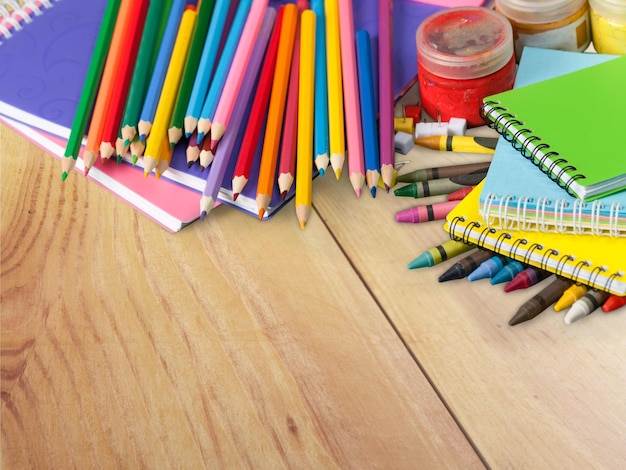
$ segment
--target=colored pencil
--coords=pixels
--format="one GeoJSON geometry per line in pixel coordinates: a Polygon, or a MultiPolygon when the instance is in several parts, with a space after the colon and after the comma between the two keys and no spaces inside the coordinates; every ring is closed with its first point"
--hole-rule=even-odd
{"type": "Polygon", "coordinates": [[[167,69],[171,56],[180,22],[185,6],[190,3],[189,0],[174,0],[169,12],[165,30],[162,37],[157,56],[148,87],[140,115],[140,118],[137,126],[141,141],[145,140],[151,130],[167,69]]]}
{"type": "Polygon", "coordinates": [[[197,10],[195,6],[189,4],[185,9],[180,22],[171,56],[156,110],[153,126],[148,139],[144,157],[144,176],[155,170],[158,179],[169,165],[169,158],[159,158],[162,153],[163,141],[167,139],[167,131],[186,61],[197,17],[197,10]]]}
{"type": "Polygon", "coordinates": [[[208,91],[211,78],[217,61],[219,49],[230,4],[230,0],[216,0],[208,31],[206,37],[197,71],[185,115],[184,124],[185,137],[189,138],[195,129],[208,91]]]}
{"type": "Polygon", "coordinates": [[[341,63],[342,67],[345,124],[347,143],[348,166],[349,178],[357,197],[361,196],[361,189],[365,180],[365,162],[364,157],[360,99],[355,44],[354,15],[351,1],[339,1],[341,63]]]}
{"type": "Polygon", "coordinates": [[[311,0],[311,7],[316,15],[316,45],[315,50],[316,54],[315,75],[315,113],[314,136],[314,158],[315,164],[320,176],[324,176],[327,167],[329,163],[328,97],[327,69],[326,58],[326,30],[324,6],[324,0],[311,0]]]}
{"type": "Polygon", "coordinates": [[[125,141],[125,146],[129,146],[137,132],[137,127],[146,92],[158,50],[160,28],[165,9],[165,3],[152,1],[149,5],[135,66],[122,118],[121,125],[122,136],[125,141]]]}
{"type": "Polygon", "coordinates": [[[356,44],[359,84],[360,99],[362,104],[361,113],[366,170],[366,182],[373,198],[376,194],[376,189],[380,178],[379,165],[380,167],[379,152],[378,132],[376,118],[376,108],[374,80],[371,55],[370,36],[366,30],[360,30],[356,32],[356,44]]]}
{"type": "Polygon", "coordinates": [[[109,107],[103,129],[103,133],[100,145],[100,156],[102,160],[108,160],[116,151],[116,143],[120,130],[120,124],[132,76],[143,29],[144,27],[149,0],[138,0],[131,16],[124,47],[121,56],[112,93],[109,107]]]}
{"type": "Polygon", "coordinates": [[[278,10],[273,30],[269,42],[255,93],[253,104],[249,116],[247,131],[240,146],[238,158],[234,170],[232,183],[233,199],[235,201],[248,182],[252,164],[261,135],[269,102],[272,83],[275,71],[279,40],[283,22],[284,6],[281,6],[278,10]]]}
{"type": "Polygon", "coordinates": [[[117,18],[121,0],[108,1],[92,55],[75,115],[73,121],[68,141],[62,161],[62,181],[64,181],[76,164],[82,142],[96,97],[101,76],[104,68],[117,18]]]}
{"type": "Polygon", "coordinates": [[[380,138],[380,157],[381,177],[387,191],[392,187],[396,176],[396,170],[394,166],[395,156],[394,133],[394,98],[393,57],[393,35],[392,0],[379,0],[378,30],[379,34],[378,72],[379,76],[379,116],[380,138]]]}
{"type": "Polygon", "coordinates": [[[241,86],[238,93],[229,124],[216,150],[214,160],[206,182],[200,202],[200,213],[202,219],[210,212],[216,203],[218,194],[224,180],[229,163],[234,156],[236,149],[236,144],[241,141],[241,136],[246,130],[244,119],[250,112],[252,94],[262,62],[276,16],[276,9],[270,7],[265,10],[264,18],[259,30],[241,86]]]}
{"type": "Polygon", "coordinates": [[[299,20],[297,20],[289,82],[286,100],[285,112],[278,163],[278,175],[277,179],[279,191],[283,200],[293,185],[295,172],[298,119],[299,86],[300,60],[300,30],[299,20]]]}
{"type": "MultiPolygon", "coordinates": [[[[201,145],[197,139],[197,130],[194,130],[192,134],[189,138],[186,150],[186,158],[188,167],[191,167],[198,159],[201,152],[201,145]]],[[[202,167],[203,170],[206,167],[202,167]]]]}
{"type": "Polygon", "coordinates": [[[117,71],[123,48],[127,29],[134,7],[135,2],[132,0],[123,0],[119,10],[114,31],[112,37],[97,96],[90,122],[87,137],[87,142],[83,156],[86,176],[95,162],[100,144],[109,104],[112,95],[117,71]]]}
{"type": "Polygon", "coordinates": [[[231,25],[212,80],[197,123],[198,138],[201,142],[210,130],[215,111],[224,87],[226,79],[232,64],[236,50],[238,44],[251,7],[252,0],[241,0],[238,7],[231,25]]]}
{"type": "Polygon", "coordinates": [[[197,73],[203,46],[209,26],[215,2],[214,0],[203,0],[199,2],[196,24],[193,33],[185,66],[169,126],[168,133],[169,143],[173,146],[179,141],[183,134],[184,120],[186,111],[194,81],[197,73]]]}
{"type": "MultiPolygon", "coordinates": [[[[203,169],[211,165],[213,161],[216,153],[211,150],[211,143],[210,139],[204,138],[201,144],[199,155],[200,164],[203,169]]],[[[197,136],[197,130],[194,134],[197,136]]]]}
{"type": "Polygon", "coordinates": [[[217,104],[211,127],[211,143],[210,148],[214,154],[217,143],[222,136],[228,125],[232,114],[234,105],[254,47],[264,16],[268,4],[268,0],[253,0],[253,1],[231,64],[221,95],[217,104]]]}
{"type": "Polygon", "coordinates": [[[312,194],[313,144],[315,74],[316,56],[315,52],[316,18],[315,13],[309,9],[302,13],[301,19],[300,44],[300,69],[299,78],[300,82],[298,108],[297,160],[296,177],[295,204],[296,214],[301,227],[303,230],[311,214],[312,194]]]}
{"type": "Polygon", "coordinates": [[[345,158],[344,114],[343,101],[341,55],[339,23],[338,0],[325,0],[327,51],[328,107],[330,164],[338,180],[340,178],[345,158]]]}
{"type": "Polygon", "coordinates": [[[262,152],[257,185],[256,197],[259,219],[262,220],[271,199],[275,182],[276,164],[285,106],[286,95],[289,80],[295,33],[298,16],[298,8],[293,4],[285,5],[276,63],[276,67],[273,80],[262,152]]]}

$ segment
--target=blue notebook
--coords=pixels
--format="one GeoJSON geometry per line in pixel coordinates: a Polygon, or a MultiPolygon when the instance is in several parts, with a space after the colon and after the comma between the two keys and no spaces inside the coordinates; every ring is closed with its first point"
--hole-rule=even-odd
{"type": "MultiPolygon", "coordinates": [[[[584,202],[568,193],[544,175],[531,161],[519,157],[519,152],[503,138],[499,139],[480,197],[480,211],[489,226],[497,228],[561,232],[588,233],[599,235],[626,236],[626,190],[589,202],[584,202]]],[[[526,47],[520,61],[515,84],[516,88],[571,72],[615,58],[611,55],[572,52],[526,47]]]]}

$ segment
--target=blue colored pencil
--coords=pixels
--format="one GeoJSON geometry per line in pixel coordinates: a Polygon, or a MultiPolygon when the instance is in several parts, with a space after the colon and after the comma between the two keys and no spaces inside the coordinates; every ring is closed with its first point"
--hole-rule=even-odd
{"type": "Polygon", "coordinates": [[[256,41],[234,106],[229,125],[216,150],[215,157],[204,188],[200,203],[201,218],[205,217],[209,211],[213,208],[230,162],[236,152],[236,146],[241,143],[245,130],[244,119],[250,111],[253,93],[261,67],[271,32],[273,28],[277,13],[275,8],[269,7],[266,12],[256,41]]]}
{"type": "Polygon", "coordinates": [[[251,6],[252,0],[241,0],[238,6],[225,43],[205,100],[197,125],[198,135],[198,140],[202,141],[205,135],[209,132],[212,120],[228,73],[251,6]]]}
{"type": "Polygon", "coordinates": [[[184,8],[188,4],[194,5],[194,2],[187,0],[174,0],[171,6],[168,16],[168,20],[159,46],[159,50],[143,105],[138,126],[139,139],[143,142],[149,133],[152,125],[168,66],[184,8]]]}
{"type": "Polygon", "coordinates": [[[315,77],[314,132],[314,161],[319,174],[323,176],[329,163],[328,97],[327,80],[326,45],[326,33],[324,4],[324,0],[311,0],[311,8],[316,15],[316,36],[315,77]]]}
{"type": "Polygon", "coordinates": [[[186,112],[184,123],[185,135],[188,139],[196,128],[199,117],[208,92],[210,82],[219,53],[219,47],[224,31],[228,12],[231,4],[231,0],[216,0],[204,45],[186,112]]]}
{"type": "Polygon", "coordinates": [[[355,35],[356,37],[356,48],[359,85],[361,104],[361,117],[363,133],[366,170],[366,181],[372,197],[375,197],[377,184],[380,178],[380,165],[378,131],[376,119],[376,103],[373,72],[371,55],[370,36],[366,30],[358,30],[355,35]]]}

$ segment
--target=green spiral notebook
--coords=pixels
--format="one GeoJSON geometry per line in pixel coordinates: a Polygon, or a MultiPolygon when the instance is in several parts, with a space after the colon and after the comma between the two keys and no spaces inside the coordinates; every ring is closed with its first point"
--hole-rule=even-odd
{"type": "Polygon", "coordinates": [[[584,201],[596,199],[626,188],[626,56],[622,56],[600,64],[533,84],[484,98],[483,113],[486,122],[506,138],[522,155],[530,160],[553,180],[571,194],[584,201]]]}

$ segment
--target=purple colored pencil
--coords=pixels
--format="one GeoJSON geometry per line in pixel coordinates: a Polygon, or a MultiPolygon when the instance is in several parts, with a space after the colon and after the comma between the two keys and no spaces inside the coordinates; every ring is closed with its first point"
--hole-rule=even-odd
{"type": "Polygon", "coordinates": [[[380,138],[380,153],[381,177],[387,191],[392,187],[395,174],[394,117],[394,88],[393,65],[393,45],[392,41],[393,35],[392,0],[379,0],[379,55],[379,104],[380,138]]]}
{"type": "Polygon", "coordinates": [[[201,219],[205,217],[214,206],[228,166],[233,154],[233,149],[241,126],[248,107],[248,103],[255,85],[265,51],[276,16],[276,9],[270,7],[266,11],[252,54],[249,60],[237,99],[230,118],[229,126],[217,147],[215,155],[203,192],[200,202],[201,219]]]}

